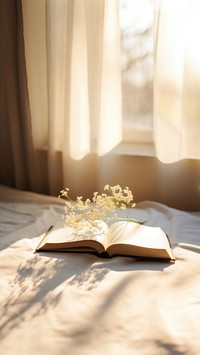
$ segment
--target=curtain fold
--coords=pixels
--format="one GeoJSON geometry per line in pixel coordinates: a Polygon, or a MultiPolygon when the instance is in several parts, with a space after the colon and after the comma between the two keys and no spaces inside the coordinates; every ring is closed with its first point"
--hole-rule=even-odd
{"type": "Polygon", "coordinates": [[[195,159],[200,159],[200,58],[199,38],[200,28],[200,5],[199,1],[193,0],[159,0],[155,2],[156,6],[155,13],[155,86],[154,95],[155,99],[154,118],[155,130],[154,130],[156,150],[158,158],[165,163],[170,163],[188,158],[195,159]]]}
{"type": "Polygon", "coordinates": [[[41,184],[50,194],[57,195],[63,187],[70,186],[76,195],[90,190],[90,194],[98,188],[98,183],[101,167],[101,158],[115,147],[121,140],[122,117],[121,112],[121,67],[120,44],[119,9],[118,0],[38,0],[30,1],[22,0],[25,26],[25,37],[26,59],[31,110],[33,126],[33,138],[34,148],[37,153],[37,165],[41,184]]]}
{"type": "MultiPolygon", "coordinates": [[[[96,154],[96,158],[107,153],[121,141],[121,81],[120,58],[120,33],[118,16],[118,1],[114,0],[107,1],[103,0],[62,0],[58,1],[48,0],[46,4],[46,27],[47,61],[48,103],[48,158],[50,191],[54,192],[58,187],[57,173],[58,169],[57,160],[57,152],[62,151],[62,164],[63,184],[66,185],[71,178],[69,175],[73,174],[73,166],[78,164],[84,168],[83,159],[88,160],[87,155],[96,154]]],[[[73,176],[74,183],[78,177],[73,176]]],[[[96,169],[95,163],[92,169],[96,169]]]]}
{"type": "Polygon", "coordinates": [[[35,189],[37,184],[37,179],[35,166],[34,153],[32,141],[32,135],[31,118],[28,95],[24,47],[23,31],[22,8],[20,0],[2,0],[0,3],[0,42],[1,46],[0,51],[0,142],[0,181],[5,184],[22,189],[35,189]]]}

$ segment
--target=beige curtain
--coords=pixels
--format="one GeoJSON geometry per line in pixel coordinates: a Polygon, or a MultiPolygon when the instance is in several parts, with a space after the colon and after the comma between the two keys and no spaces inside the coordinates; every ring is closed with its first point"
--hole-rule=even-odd
{"type": "Polygon", "coordinates": [[[23,189],[35,190],[37,187],[37,181],[35,159],[32,137],[32,131],[30,109],[28,96],[24,49],[23,32],[22,9],[20,0],[2,0],[0,3],[0,183],[23,189]]]}
{"type": "Polygon", "coordinates": [[[83,192],[87,193],[96,190],[101,168],[101,158],[116,146],[121,141],[121,81],[120,58],[120,37],[118,5],[118,0],[37,0],[31,1],[23,0],[23,7],[25,30],[26,57],[27,65],[29,90],[33,127],[33,137],[34,147],[38,154],[38,169],[48,183],[48,189],[51,194],[57,194],[61,188],[68,186],[73,190],[75,195],[83,192]],[[41,163],[47,151],[47,165],[41,163]]]}
{"type": "Polygon", "coordinates": [[[156,6],[155,19],[155,140],[157,155],[162,162],[171,163],[185,158],[200,159],[200,48],[199,44],[200,22],[200,2],[197,0],[159,0],[155,2],[156,6]]]}

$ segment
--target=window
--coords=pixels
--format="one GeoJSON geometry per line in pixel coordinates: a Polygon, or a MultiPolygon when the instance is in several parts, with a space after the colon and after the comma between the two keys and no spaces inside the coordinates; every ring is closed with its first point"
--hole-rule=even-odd
{"type": "Polygon", "coordinates": [[[154,0],[120,0],[120,15],[121,37],[122,59],[122,89],[123,121],[123,141],[127,142],[144,143],[153,143],[153,27],[154,5],[154,0]]]}

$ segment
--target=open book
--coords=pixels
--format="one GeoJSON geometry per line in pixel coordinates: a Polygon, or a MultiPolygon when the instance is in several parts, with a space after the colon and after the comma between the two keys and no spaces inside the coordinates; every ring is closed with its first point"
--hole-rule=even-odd
{"type": "Polygon", "coordinates": [[[86,227],[81,229],[78,234],[71,228],[66,226],[67,225],[63,222],[58,223],[47,232],[43,237],[36,250],[39,251],[60,251],[83,252],[94,252],[100,254],[106,254],[109,256],[122,255],[151,258],[165,259],[174,260],[174,258],[168,237],[161,228],[142,225],[134,222],[118,221],[109,226],[104,222],[100,222],[99,227],[94,227],[90,228],[86,227]]]}

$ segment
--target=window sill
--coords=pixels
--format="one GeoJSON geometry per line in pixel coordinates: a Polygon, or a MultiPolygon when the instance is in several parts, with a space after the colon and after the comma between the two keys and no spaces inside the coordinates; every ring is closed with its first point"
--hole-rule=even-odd
{"type": "MultiPolygon", "coordinates": [[[[156,156],[155,151],[155,147],[153,143],[143,143],[133,142],[135,143],[129,142],[122,142],[111,151],[111,154],[125,156],[137,156],[150,157],[154,157],[156,156]]],[[[39,151],[47,152],[48,148],[47,146],[44,146],[40,148],[39,151]]],[[[59,153],[61,153],[61,149],[60,149],[56,151],[59,153]]]]}
{"type": "Polygon", "coordinates": [[[155,151],[155,147],[153,143],[138,143],[122,142],[124,143],[120,143],[117,147],[113,149],[112,153],[117,155],[136,156],[150,157],[154,157],[156,156],[155,151]]]}

